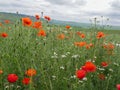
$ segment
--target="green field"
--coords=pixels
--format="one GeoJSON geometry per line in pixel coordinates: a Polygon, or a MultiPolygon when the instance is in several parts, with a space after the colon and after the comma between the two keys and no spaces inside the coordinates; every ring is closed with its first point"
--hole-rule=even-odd
{"type": "MultiPolygon", "coordinates": [[[[71,27],[71,29],[66,29],[64,25],[54,25],[48,23],[44,20],[41,21],[43,25],[42,24],[42,29],[46,31],[46,36],[39,36],[37,35],[39,31],[40,30],[30,27],[23,26],[20,17],[15,16],[14,20],[9,23],[10,24],[4,24],[6,23],[2,22],[2,26],[0,26],[0,70],[3,71],[0,75],[0,90],[116,90],[116,85],[120,83],[120,31],[118,30],[99,30],[93,27],[88,29],[85,29],[77,27],[71,27]],[[87,61],[91,61],[96,66],[96,70],[93,72],[87,72],[87,75],[82,79],[77,78],[76,73],[77,70],[81,69],[81,65],[82,67],[87,61]],[[10,83],[7,79],[7,78],[9,74],[15,74],[18,76],[18,80],[14,83],[10,83]],[[28,76],[25,72],[29,69],[35,69],[36,71],[36,75],[32,76],[28,76]],[[31,82],[27,85],[23,85],[22,81],[24,77],[30,78],[31,82]],[[96,37],[98,32],[103,32],[105,35],[99,39],[96,37]],[[87,43],[83,46],[75,45],[75,42],[85,42],[87,43]],[[85,35],[86,36],[81,38],[81,36],[79,35],[75,33],[79,32],[85,35]],[[100,64],[103,62],[107,62],[108,65],[105,67],[100,64]],[[3,38],[2,34],[3,32],[8,34],[8,36],[3,38]],[[89,47],[86,46],[92,42],[93,46],[89,47]],[[59,37],[61,34],[65,36],[63,38],[59,37]],[[108,45],[108,48],[104,48],[104,45],[108,45]]],[[[7,17],[2,20],[1,21],[8,19],[7,17]]]]}

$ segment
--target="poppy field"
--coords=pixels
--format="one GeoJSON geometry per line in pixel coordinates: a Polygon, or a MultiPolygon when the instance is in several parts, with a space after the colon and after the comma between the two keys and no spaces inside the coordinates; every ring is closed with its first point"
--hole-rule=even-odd
{"type": "Polygon", "coordinates": [[[5,20],[2,22],[0,22],[0,90],[120,90],[120,30],[109,30],[97,29],[97,27],[92,27],[86,30],[78,27],[73,27],[66,24],[65,26],[55,25],[50,24],[51,17],[47,16],[44,16],[42,21],[40,15],[35,15],[35,20],[33,20],[29,17],[24,17],[20,19],[16,19],[16,23],[9,20],[5,20]]]}

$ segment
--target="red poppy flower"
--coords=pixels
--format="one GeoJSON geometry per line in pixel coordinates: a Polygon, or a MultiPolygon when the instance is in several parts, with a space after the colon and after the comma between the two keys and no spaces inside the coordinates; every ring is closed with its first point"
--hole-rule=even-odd
{"type": "Polygon", "coordinates": [[[40,18],[40,16],[39,15],[35,15],[36,20],[39,20],[40,18]]]}
{"type": "Polygon", "coordinates": [[[3,74],[3,70],[0,70],[0,74],[3,74]]]}
{"type": "Polygon", "coordinates": [[[7,78],[8,82],[13,83],[17,81],[18,80],[18,76],[15,74],[9,74],[7,78]]]}
{"type": "Polygon", "coordinates": [[[86,49],[90,49],[90,45],[88,43],[86,46],[86,49]]]}
{"type": "Polygon", "coordinates": [[[24,26],[31,26],[32,24],[32,20],[28,17],[24,17],[23,19],[22,17],[22,22],[24,26]]]}
{"type": "Polygon", "coordinates": [[[105,80],[105,75],[104,74],[100,74],[98,75],[99,79],[104,80],[105,80]]]}
{"type": "Polygon", "coordinates": [[[120,84],[117,84],[116,86],[117,90],[120,90],[120,84]]]}
{"type": "Polygon", "coordinates": [[[86,75],[86,71],[82,70],[77,70],[76,73],[76,77],[80,79],[83,79],[86,75]]]}
{"type": "Polygon", "coordinates": [[[86,45],[86,49],[91,49],[89,48],[93,47],[93,44],[91,43],[86,45]]]}
{"type": "Polygon", "coordinates": [[[81,35],[81,32],[80,33],[79,31],[75,33],[79,36],[81,35]]]}
{"type": "Polygon", "coordinates": [[[64,39],[65,37],[65,35],[63,34],[59,34],[57,37],[60,39],[64,39]]]}
{"type": "Polygon", "coordinates": [[[42,22],[34,22],[33,28],[37,28],[38,29],[42,28],[42,22]]]}
{"type": "Polygon", "coordinates": [[[4,20],[5,23],[8,24],[10,23],[10,20],[4,20]]]}
{"type": "Polygon", "coordinates": [[[75,47],[76,46],[79,46],[79,42],[74,42],[75,47]]]}
{"type": "Polygon", "coordinates": [[[22,82],[24,85],[28,85],[30,82],[30,78],[24,78],[22,81],[22,82]]]}
{"type": "Polygon", "coordinates": [[[0,36],[4,38],[8,37],[8,34],[4,32],[3,33],[2,32],[0,36]]]}
{"type": "Polygon", "coordinates": [[[0,26],[2,26],[2,23],[0,23],[0,26]]]}
{"type": "Polygon", "coordinates": [[[98,32],[96,38],[97,36],[97,40],[98,39],[105,37],[105,34],[102,32],[98,32]]]}
{"type": "Polygon", "coordinates": [[[87,71],[85,66],[82,66],[81,69],[85,71],[87,71]]]}
{"type": "Polygon", "coordinates": [[[85,63],[85,68],[87,72],[95,72],[96,70],[96,66],[91,62],[89,61],[85,63]]]}
{"type": "Polygon", "coordinates": [[[37,35],[40,36],[41,36],[45,37],[46,35],[46,34],[45,30],[40,30],[37,35]]]}
{"type": "Polygon", "coordinates": [[[75,42],[74,45],[77,46],[82,47],[86,45],[86,42],[75,42]]]}
{"type": "Polygon", "coordinates": [[[91,43],[88,45],[91,47],[95,46],[91,43]]]}
{"type": "Polygon", "coordinates": [[[109,44],[104,44],[103,47],[108,50],[113,50],[115,46],[111,43],[107,43],[109,44]]]}
{"type": "Polygon", "coordinates": [[[101,62],[101,66],[106,67],[108,66],[108,63],[106,62],[101,62]]]}
{"type": "Polygon", "coordinates": [[[70,29],[72,27],[68,25],[67,24],[66,29],[70,29]]]}
{"type": "Polygon", "coordinates": [[[44,16],[44,18],[48,21],[50,21],[52,19],[48,16],[44,16]]]}
{"type": "Polygon", "coordinates": [[[36,75],[36,70],[34,69],[29,69],[24,73],[28,76],[32,76],[36,75]]]}
{"type": "Polygon", "coordinates": [[[111,43],[110,44],[109,42],[108,47],[109,50],[113,50],[115,46],[111,43]]]}
{"type": "Polygon", "coordinates": [[[81,38],[85,38],[85,34],[82,33],[80,36],[81,38]]]}

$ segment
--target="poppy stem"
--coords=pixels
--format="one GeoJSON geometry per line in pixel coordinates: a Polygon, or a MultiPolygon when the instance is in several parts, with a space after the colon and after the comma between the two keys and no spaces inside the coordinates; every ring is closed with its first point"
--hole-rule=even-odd
{"type": "Polygon", "coordinates": [[[107,82],[106,89],[104,90],[108,90],[109,81],[111,77],[111,75],[110,75],[107,82]]]}

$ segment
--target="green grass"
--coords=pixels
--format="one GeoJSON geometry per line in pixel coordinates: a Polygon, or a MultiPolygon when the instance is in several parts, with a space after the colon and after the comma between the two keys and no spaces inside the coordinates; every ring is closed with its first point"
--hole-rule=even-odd
{"type": "Polygon", "coordinates": [[[57,26],[51,25],[49,26],[46,24],[43,25],[43,29],[46,31],[47,35],[46,37],[39,37],[37,36],[38,30],[34,29],[30,27],[24,27],[18,18],[19,24],[17,21],[13,24],[9,25],[9,24],[4,27],[0,27],[0,33],[5,32],[9,35],[8,36],[7,38],[0,37],[0,69],[3,70],[3,74],[0,74],[0,90],[116,90],[116,84],[120,83],[120,50],[120,46],[116,46],[117,43],[120,43],[120,39],[119,35],[120,31],[112,30],[99,30],[102,31],[106,34],[105,40],[104,38],[99,40],[96,37],[96,32],[99,32],[93,28],[89,30],[86,30],[73,27],[71,30],[66,30],[65,27],[61,26],[57,26]],[[78,78],[74,78],[75,73],[77,69],[81,69],[79,68],[84,65],[84,63],[89,60],[93,60],[97,68],[96,72],[90,73],[86,76],[87,80],[79,80],[78,78]],[[25,77],[29,77],[25,75],[25,71],[30,68],[34,68],[37,72],[36,76],[32,77],[32,83],[29,85],[23,85],[21,81],[25,77]],[[89,49],[89,50],[84,47],[78,47],[74,46],[74,42],[78,42],[76,41],[85,41],[88,43],[93,43],[94,47],[89,49]],[[102,46],[103,43],[110,43],[108,42],[114,43],[115,47],[113,51],[113,55],[109,54],[107,54],[107,52],[102,46]],[[18,81],[12,84],[7,82],[7,75],[11,73],[14,73],[18,75],[19,78],[18,81]],[[68,39],[60,40],[57,37],[58,34],[63,33],[66,35],[64,36],[70,36],[69,32],[72,32],[72,36],[68,39]],[[100,66],[102,61],[108,61],[111,63],[104,70],[98,69],[100,68],[104,68],[100,66]],[[76,35],[76,31],[80,31],[86,35],[86,38],[80,38],[80,37],[76,35]],[[101,81],[98,77],[98,73],[104,73],[106,77],[106,79],[101,81]],[[10,31],[7,27],[11,27],[10,31]],[[74,58],[75,54],[77,57],[74,58]],[[7,88],[8,86],[8,89],[4,89],[7,88]]]}

